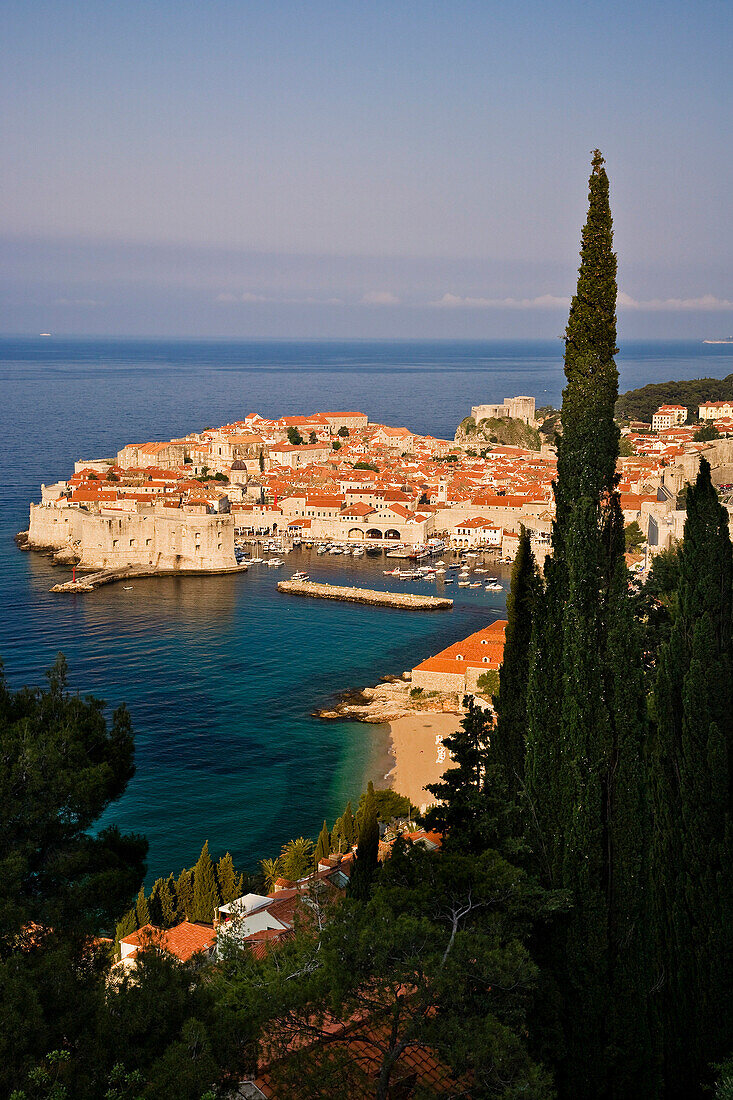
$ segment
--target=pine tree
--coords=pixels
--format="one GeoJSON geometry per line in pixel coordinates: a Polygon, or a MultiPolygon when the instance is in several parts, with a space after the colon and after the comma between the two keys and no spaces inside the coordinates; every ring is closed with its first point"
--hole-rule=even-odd
{"type": "Polygon", "coordinates": [[[727,513],[718,500],[707,461],[702,457],[695,485],[688,489],[684,540],[678,554],[680,575],[677,593],[677,614],[660,655],[655,691],[656,726],[652,742],[654,819],[653,878],[660,950],[661,1011],[664,1031],[664,1067],[667,1095],[680,1098],[698,1095],[702,1081],[710,1084],[711,1064],[728,1053],[733,1033],[733,952],[730,947],[733,924],[733,714],[731,633],[733,568],[727,513]]]}
{"type": "Polygon", "coordinates": [[[344,835],[347,846],[345,850],[350,850],[358,839],[356,825],[352,810],[351,801],[348,801],[342,818],[344,835]]]}
{"type": "Polygon", "coordinates": [[[467,853],[478,854],[487,848],[494,831],[489,820],[486,783],[491,739],[493,728],[490,713],[480,708],[471,699],[467,712],[457,732],[443,739],[454,765],[448,768],[439,782],[426,786],[437,801],[424,818],[425,828],[444,834],[446,848],[467,853]]]}
{"type": "Polygon", "coordinates": [[[141,928],[150,923],[150,913],[148,903],[144,892],[144,888],[141,886],[137,897],[136,906],[136,915],[138,926],[141,928]]]}
{"type": "MultiPolygon", "coordinates": [[[[373,784],[370,780],[361,811],[359,837],[354,868],[351,875],[349,895],[361,901],[368,900],[376,874],[378,863],[379,831],[378,814],[373,784]]],[[[346,808],[350,810],[350,805],[346,808]]]]}
{"type": "Polygon", "coordinates": [[[516,800],[524,785],[525,744],[527,725],[527,689],[529,677],[530,648],[535,610],[539,589],[539,579],[528,532],[522,524],[517,553],[512,571],[510,592],[507,601],[507,623],[502,664],[500,670],[500,686],[497,702],[497,724],[492,740],[497,765],[508,799],[516,800]]]}
{"type": "Polygon", "coordinates": [[[604,160],[596,150],[589,185],[589,211],[583,232],[577,292],[572,300],[565,340],[566,385],[563,398],[552,558],[545,565],[545,586],[538,603],[530,656],[525,811],[538,870],[546,886],[567,891],[573,904],[567,920],[554,925],[540,946],[543,961],[557,985],[565,1046],[557,1078],[561,1095],[575,1098],[655,1096],[654,1055],[649,1023],[650,951],[643,840],[648,834],[642,755],[645,732],[641,640],[631,617],[624,557],[623,519],[616,487],[619,434],[614,415],[618,376],[613,357],[616,351],[616,258],[612,249],[612,225],[604,160]]]}
{"type": "Polygon", "coordinates": [[[331,839],[326,820],[324,820],[323,825],[317,840],[314,857],[315,868],[317,869],[319,863],[330,855],[331,851],[331,839]]]}
{"type": "Polygon", "coordinates": [[[216,870],[216,877],[220,898],[223,903],[231,902],[242,895],[243,883],[242,875],[237,876],[231,855],[228,851],[218,862],[216,870]]]}
{"type": "Polygon", "coordinates": [[[213,866],[209,852],[207,840],[204,844],[198,860],[193,870],[193,920],[206,923],[214,922],[215,911],[221,902],[213,866]]]}

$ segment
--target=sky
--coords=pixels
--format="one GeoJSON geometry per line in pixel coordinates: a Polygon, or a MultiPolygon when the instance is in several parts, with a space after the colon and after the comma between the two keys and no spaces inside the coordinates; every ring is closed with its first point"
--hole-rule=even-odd
{"type": "Polygon", "coordinates": [[[713,338],[733,334],[733,78],[733,5],[729,0],[527,1],[277,0],[146,0],[3,0],[0,9],[0,333],[30,333],[301,338],[550,338],[562,333],[575,280],[592,148],[606,156],[619,266],[619,327],[622,338],[713,338]]]}

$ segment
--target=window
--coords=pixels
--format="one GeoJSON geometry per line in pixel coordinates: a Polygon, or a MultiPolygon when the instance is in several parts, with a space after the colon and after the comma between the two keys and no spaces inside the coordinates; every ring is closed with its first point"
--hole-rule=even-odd
{"type": "Polygon", "coordinates": [[[457,654],[455,659],[458,661],[462,661],[464,658],[462,654],[457,654]]]}
{"type": "Polygon", "coordinates": [[[129,541],[129,544],[132,549],[136,546],[136,539],[132,537],[129,541]]]}
{"type": "Polygon", "coordinates": [[[486,657],[486,656],[482,658],[482,662],[485,663],[489,663],[490,661],[489,657],[486,657]]]}
{"type": "Polygon", "coordinates": [[[148,538],[145,541],[145,545],[146,547],[150,547],[152,539],[148,538]]]}
{"type": "Polygon", "coordinates": [[[115,549],[118,545],[118,539],[113,539],[112,542],[113,549],[114,547],[115,549]]]}

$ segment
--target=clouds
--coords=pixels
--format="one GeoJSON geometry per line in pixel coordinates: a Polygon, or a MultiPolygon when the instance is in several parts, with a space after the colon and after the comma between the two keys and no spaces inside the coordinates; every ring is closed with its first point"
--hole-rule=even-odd
{"type": "Polygon", "coordinates": [[[400,299],[394,294],[388,291],[371,291],[364,294],[362,300],[362,304],[380,306],[395,306],[400,304],[400,299]]]}
{"type": "Polygon", "coordinates": [[[673,312],[713,312],[733,310],[733,301],[717,297],[711,294],[706,294],[699,297],[638,300],[620,291],[617,300],[619,309],[658,312],[668,311],[673,312]]]}
{"type": "Polygon", "coordinates": [[[225,304],[263,304],[286,305],[312,305],[316,306],[329,305],[343,305],[343,299],[335,297],[316,297],[311,295],[288,297],[280,295],[261,294],[245,291],[240,293],[224,292],[217,295],[216,301],[225,304]]]}
{"type": "Polygon", "coordinates": [[[429,303],[431,307],[443,309],[531,309],[568,309],[571,298],[547,294],[531,298],[520,298],[508,297],[500,298],[460,296],[446,292],[440,299],[429,303]]]}

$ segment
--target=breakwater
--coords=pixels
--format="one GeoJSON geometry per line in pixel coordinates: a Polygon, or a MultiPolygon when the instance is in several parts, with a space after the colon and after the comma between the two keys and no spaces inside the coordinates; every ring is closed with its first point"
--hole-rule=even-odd
{"type": "Polygon", "coordinates": [[[453,600],[448,598],[408,593],[398,593],[304,581],[289,580],[278,583],[278,590],[288,594],[362,603],[374,606],[395,607],[410,610],[431,610],[452,608],[453,600]]]}

